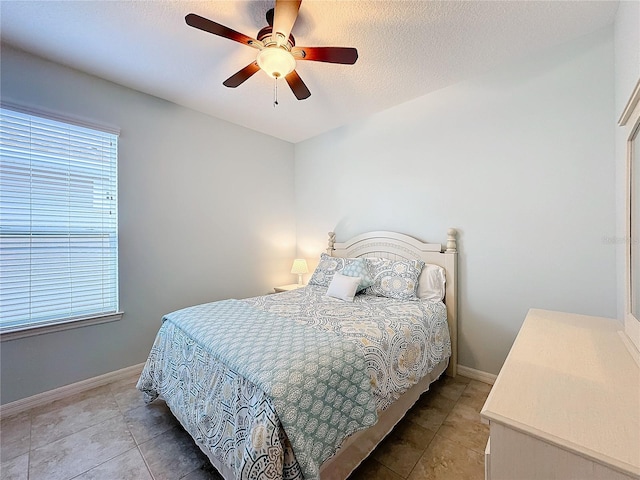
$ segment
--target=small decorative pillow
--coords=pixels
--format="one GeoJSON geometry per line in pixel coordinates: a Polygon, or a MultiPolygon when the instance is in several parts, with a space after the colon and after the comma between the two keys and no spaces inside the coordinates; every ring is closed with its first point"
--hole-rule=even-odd
{"type": "Polygon", "coordinates": [[[342,270],[346,263],[344,258],[339,258],[333,257],[325,253],[321,253],[320,262],[314,271],[308,283],[308,284],[328,287],[335,273],[342,270]]]}
{"type": "Polygon", "coordinates": [[[361,281],[356,291],[359,292],[374,284],[373,278],[370,272],[368,262],[361,258],[356,258],[354,259],[348,259],[347,263],[340,273],[343,275],[353,277],[361,277],[361,281]]]}
{"type": "Polygon", "coordinates": [[[373,295],[404,300],[413,300],[418,298],[416,295],[419,277],[424,265],[423,260],[393,260],[381,258],[367,258],[373,276],[374,282],[372,286],[365,289],[364,294],[373,295]]]}
{"type": "Polygon", "coordinates": [[[327,296],[339,299],[353,303],[356,292],[361,280],[360,277],[347,276],[340,273],[335,273],[327,290],[327,296]]]}
{"type": "Polygon", "coordinates": [[[434,302],[442,302],[445,296],[445,286],[446,280],[444,268],[431,264],[426,264],[423,269],[419,277],[417,293],[419,299],[434,302]]]}

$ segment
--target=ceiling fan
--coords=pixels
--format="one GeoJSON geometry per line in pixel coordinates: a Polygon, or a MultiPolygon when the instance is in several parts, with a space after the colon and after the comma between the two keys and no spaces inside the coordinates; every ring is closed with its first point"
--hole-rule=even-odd
{"type": "Polygon", "coordinates": [[[193,13],[188,14],[185,18],[186,23],[190,26],[249,46],[259,50],[255,61],[246,66],[223,82],[226,87],[234,88],[240,85],[261,69],[274,79],[284,78],[298,100],[307,99],[311,94],[295,69],[297,60],[314,61],[351,65],[355,63],[358,57],[357,49],[348,47],[301,47],[295,46],[295,39],[291,34],[291,30],[296,20],[302,0],[276,0],[274,9],[269,10],[266,15],[268,25],[259,31],[256,38],[252,38],[222,25],[193,13]]]}

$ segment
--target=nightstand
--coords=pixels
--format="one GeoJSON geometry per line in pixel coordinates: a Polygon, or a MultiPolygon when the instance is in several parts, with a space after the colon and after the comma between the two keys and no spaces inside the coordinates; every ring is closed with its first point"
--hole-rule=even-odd
{"type": "Polygon", "coordinates": [[[293,290],[307,286],[303,284],[299,284],[295,283],[297,284],[292,284],[275,287],[274,289],[276,293],[284,292],[293,290]]]}

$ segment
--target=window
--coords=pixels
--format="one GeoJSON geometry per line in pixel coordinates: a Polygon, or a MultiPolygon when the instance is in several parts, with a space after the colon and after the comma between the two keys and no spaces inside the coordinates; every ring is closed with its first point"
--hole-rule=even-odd
{"type": "Polygon", "coordinates": [[[118,312],[117,209],[117,134],[109,133],[6,109],[0,107],[0,334],[84,320],[103,321],[118,312]]]}

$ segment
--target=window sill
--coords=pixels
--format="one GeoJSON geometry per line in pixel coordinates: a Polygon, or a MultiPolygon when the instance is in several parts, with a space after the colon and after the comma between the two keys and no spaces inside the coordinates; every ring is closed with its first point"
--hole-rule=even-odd
{"type": "Polygon", "coordinates": [[[10,329],[0,332],[0,342],[55,332],[116,321],[119,321],[123,316],[125,312],[117,312],[110,314],[71,319],[49,324],[18,327],[14,329],[10,329]]]}

